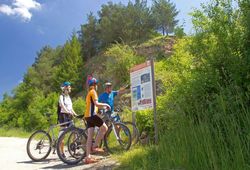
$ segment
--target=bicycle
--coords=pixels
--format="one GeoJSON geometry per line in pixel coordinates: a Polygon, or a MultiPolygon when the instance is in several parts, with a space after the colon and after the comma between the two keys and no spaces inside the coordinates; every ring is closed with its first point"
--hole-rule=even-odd
{"type": "MultiPolygon", "coordinates": [[[[71,165],[76,164],[83,160],[86,154],[86,152],[87,130],[82,128],[76,127],[75,126],[69,128],[65,131],[62,134],[59,138],[58,141],[57,149],[57,153],[60,159],[65,163],[71,165]],[[62,151],[59,146],[60,145],[62,141],[66,141],[66,143],[64,143],[64,148],[66,148],[62,151]]],[[[108,130],[103,139],[105,148],[106,148],[109,153],[115,153],[129,149],[131,145],[131,135],[129,130],[127,126],[124,124],[120,122],[115,122],[114,120],[111,116],[111,112],[107,111],[103,116],[104,120],[106,120],[108,126],[108,130]]]]}
{"type": "Polygon", "coordinates": [[[128,121],[123,121],[120,116],[120,109],[115,109],[115,110],[111,115],[116,122],[121,122],[125,124],[129,129],[131,133],[132,142],[131,144],[132,146],[137,144],[140,140],[140,134],[138,129],[135,123],[128,121]]]}
{"type": "Polygon", "coordinates": [[[57,136],[56,138],[53,129],[59,126],[62,126],[68,124],[73,124],[73,120],[64,123],[56,124],[52,124],[50,116],[53,114],[47,113],[43,114],[47,117],[47,121],[49,122],[49,129],[46,131],[42,130],[38,130],[33,133],[29,138],[27,143],[26,148],[27,153],[31,160],[36,161],[40,161],[47,158],[53,148],[53,154],[55,154],[57,142],[57,136]],[[52,136],[50,134],[51,132],[52,136]]]}

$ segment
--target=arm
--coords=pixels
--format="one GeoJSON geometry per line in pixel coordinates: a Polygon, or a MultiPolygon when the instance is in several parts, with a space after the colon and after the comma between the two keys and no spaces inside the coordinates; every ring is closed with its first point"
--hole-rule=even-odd
{"type": "Polygon", "coordinates": [[[73,109],[72,107],[72,112],[74,116],[78,116],[78,113],[77,115],[73,109]]]}
{"type": "Polygon", "coordinates": [[[105,107],[107,107],[110,111],[111,109],[111,108],[108,104],[104,103],[98,102],[98,97],[96,92],[94,91],[92,91],[91,94],[91,96],[93,100],[95,105],[99,108],[102,107],[100,108],[105,107]]]}
{"type": "Polygon", "coordinates": [[[121,87],[117,92],[118,95],[122,95],[127,92],[130,87],[130,85],[126,85],[125,87],[121,87]]]}
{"type": "Polygon", "coordinates": [[[102,107],[100,108],[107,107],[110,111],[111,109],[111,108],[108,104],[104,103],[101,103],[96,100],[94,100],[94,104],[99,108],[102,107]]]}

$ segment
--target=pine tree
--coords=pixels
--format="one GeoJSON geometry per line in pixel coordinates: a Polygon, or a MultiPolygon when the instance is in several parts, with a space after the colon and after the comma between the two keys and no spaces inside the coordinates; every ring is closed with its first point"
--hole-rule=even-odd
{"type": "Polygon", "coordinates": [[[57,86],[59,87],[61,83],[63,83],[65,81],[70,81],[72,84],[74,90],[72,91],[73,93],[74,94],[80,91],[81,89],[82,79],[84,67],[83,64],[83,59],[81,55],[81,45],[77,37],[74,33],[70,41],[67,41],[63,48],[62,54],[61,55],[62,61],[56,73],[56,77],[57,86]]]}
{"type": "Polygon", "coordinates": [[[174,31],[174,27],[177,25],[178,21],[177,19],[176,21],[176,16],[177,16],[179,12],[177,10],[175,5],[168,0],[155,0],[153,1],[152,12],[153,16],[156,23],[156,28],[157,30],[161,30],[163,35],[171,33],[174,31]]]}

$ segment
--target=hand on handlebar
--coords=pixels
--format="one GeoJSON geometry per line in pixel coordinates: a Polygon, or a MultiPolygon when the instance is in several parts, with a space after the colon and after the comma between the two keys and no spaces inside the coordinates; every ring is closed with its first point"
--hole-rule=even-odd
{"type": "Polygon", "coordinates": [[[111,108],[107,103],[106,108],[107,110],[111,110],[111,108]]]}

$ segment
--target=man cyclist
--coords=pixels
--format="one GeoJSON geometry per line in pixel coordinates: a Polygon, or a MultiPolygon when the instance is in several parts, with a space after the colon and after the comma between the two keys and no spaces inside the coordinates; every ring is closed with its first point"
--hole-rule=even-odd
{"type": "Polygon", "coordinates": [[[115,111],[114,110],[114,100],[115,96],[124,94],[126,90],[126,86],[125,88],[120,88],[119,90],[115,91],[112,90],[112,83],[110,82],[106,82],[105,85],[105,92],[100,95],[99,98],[99,102],[106,103],[109,105],[110,105],[111,109],[111,112],[115,111]]]}
{"type": "Polygon", "coordinates": [[[87,133],[88,131],[86,155],[84,162],[86,164],[94,163],[98,161],[90,155],[91,153],[98,152],[104,152],[102,148],[98,148],[99,144],[101,140],[104,136],[108,129],[108,127],[107,126],[99,116],[97,116],[98,108],[98,107],[102,108],[105,107],[109,109],[110,111],[111,107],[107,104],[98,102],[97,87],[97,85],[98,81],[94,78],[93,77],[88,80],[89,91],[86,97],[86,110],[84,116],[87,123],[87,133]],[[99,127],[99,131],[98,133],[94,144],[92,144],[93,134],[94,136],[94,130],[95,126],[99,127]]]}

